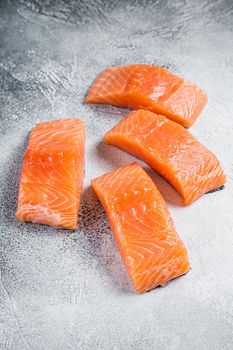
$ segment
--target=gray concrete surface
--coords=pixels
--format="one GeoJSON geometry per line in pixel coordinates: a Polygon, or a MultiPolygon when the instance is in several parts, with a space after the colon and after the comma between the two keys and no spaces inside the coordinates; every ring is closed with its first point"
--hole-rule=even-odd
{"type": "Polygon", "coordinates": [[[233,350],[233,343],[233,168],[233,2],[217,0],[179,1],[168,0],[164,1],[74,1],[62,0],[49,1],[10,0],[0,2],[0,236],[0,349],[21,350],[27,349],[46,350],[60,349],[169,350],[233,350]],[[101,144],[102,134],[119,121],[127,111],[108,106],[87,106],[82,103],[85,93],[97,74],[107,66],[126,64],[136,62],[162,65],[198,84],[208,92],[209,102],[202,115],[190,130],[196,137],[217,154],[228,176],[228,182],[225,190],[206,195],[188,208],[180,208],[171,188],[156,175],[155,181],[167,200],[178,231],[188,248],[192,270],[185,276],[143,295],[134,295],[113,240],[103,209],[89,188],[90,179],[116,167],[130,162],[133,158],[116,149],[101,144]],[[87,131],[85,190],[83,194],[79,230],[73,232],[61,231],[45,226],[18,223],[15,218],[18,185],[21,163],[30,130],[38,121],[80,116],[85,120],[87,131]]]}

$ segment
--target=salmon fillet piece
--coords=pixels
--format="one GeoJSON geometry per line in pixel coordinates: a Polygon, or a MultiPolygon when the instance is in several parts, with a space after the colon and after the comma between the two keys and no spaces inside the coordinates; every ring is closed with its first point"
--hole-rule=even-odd
{"type": "Polygon", "coordinates": [[[95,179],[91,183],[93,188],[105,209],[117,244],[128,273],[132,281],[134,289],[138,293],[142,293],[164,284],[170,280],[187,273],[190,269],[186,248],[176,232],[173,221],[170,215],[166,204],[160,193],[157,189],[154,183],[145,171],[136,163],[121,167],[95,179]]]}
{"type": "Polygon", "coordinates": [[[132,64],[127,66],[115,67],[109,67],[99,75],[89,90],[85,100],[88,103],[93,103],[110,104],[122,107],[128,107],[134,109],[139,109],[141,108],[150,110],[156,113],[160,113],[166,116],[170,119],[179,123],[186,127],[191,126],[202,111],[207,102],[207,95],[197,86],[188,82],[160,66],[153,66],[142,64],[132,64]]]}
{"type": "Polygon", "coordinates": [[[219,162],[213,153],[200,143],[185,129],[180,125],[164,117],[145,110],[131,111],[123,120],[108,132],[104,135],[104,142],[113,145],[135,156],[148,164],[163,177],[178,191],[182,198],[185,205],[190,204],[205,193],[220,187],[226,182],[226,178],[222,168],[219,162]]]}
{"type": "Polygon", "coordinates": [[[78,221],[78,212],[80,204],[80,196],[83,184],[84,170],[84,156],[85,128],[83,122],[79,119],[64,119],[44,122],[36,125],[32,130],[23,163],[18,196],[18,206],[16,215],[17,219],[26,222],[30,221],[36,223],[45,224],[61,228],[75,229],[78,221]]]}

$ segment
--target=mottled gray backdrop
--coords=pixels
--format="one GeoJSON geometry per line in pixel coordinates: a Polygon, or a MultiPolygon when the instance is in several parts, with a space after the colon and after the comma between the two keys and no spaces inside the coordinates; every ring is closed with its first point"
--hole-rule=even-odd
{"type": "Polygon", "coordinates": [[[29,349],[42,350],[65,349],[138,350],[233,350],[233,342],[233,122],[233,1],[210,0],[184,1],[120,1],[16,0],[0,1],[0,243],[0,349],[20,350],[29,349]],[[219,156],[228,176],[228,183],[225,190],[206,195],[188,208],[181,208],[174,192],[165,182],[151,172],[168,203],[177,228],[188,249],[192,267],[191,273],[141,296],[134,295],[114,243],[104,211],[89,187],[90,179],[121,165],[129,163],[133,158],[114,148],[101,143],[103,133],[118,122],[127,111],[108,106],[87,106],[82,103],[88,87],[99,72],[110,65],[118,65],[138,62],[162,65],[198,84],[208,92],[209,102],[202,115],[190,130],[196,136],[219,156]],[[44,226],[18,223],[15,218],[18,185],[21,163],[29,132],[37,121],[80,116],[85,120],[87,131],[85,190],[83,194],[79,229],[74,232],[63,231],[44,226]]]}

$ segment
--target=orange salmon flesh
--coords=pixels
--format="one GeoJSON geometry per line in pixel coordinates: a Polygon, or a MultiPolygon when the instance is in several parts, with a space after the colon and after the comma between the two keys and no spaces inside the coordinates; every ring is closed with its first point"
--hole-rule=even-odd
{"type": "Polygon", "coordinates": [[[122,258],[133,284],[134,289],[138,293],[142,293],[164,284],[170,280],[187,273],[190,269],[186,248],[176,232],[173,221],[170,215],[166,204],[160,193],[157,189],[154,183],[144,170],[136,163],[130,165],[121,167],[96,179],[92,180],[91,184],[106,211],[115,239],[120,251],[122,258]]]}
{"type": "Polygon", "coordinates": [[[85,131],[83,122],[79,119],[66,119],[39,123],[31,132],[28,146],[24,157],[20,182],[18,198],[18,206],[16,216],[19,220],[28,222],[29,221],[42,224],[46,224],[60,228],[75,229],[77,225],[80,202],[80,194],[83,186],[84,168],[84,153],[85,131]]]}
{"type": "Polygon", "coordinates": [[[191,126],[200,114],[207,103],[207,96],[198,86],[188,82],[164,68],[159,66],[153,66],[142,64],[132,64],[127,66],[115,67],[109,67],[99,75],[90,88],[85,101],[94,104],[109,104],[122,107],[128,107],[134,109],[147,109],[157,113],[162,114],[186,127],[191,126]]]}
{"type": "Polygon", "coordinates": [[[171,184],[180,194],[185,205],[190,204],[205,193],[220,187],[226,182],[226,178],[222,168],[219,162],[213,153],[195,139],[185,128],[161,115],[158,115],[146,110],[140,110],[131,112],[104,136],[104,142],[117,147],[135,156],[148,164],[171,184]]]}

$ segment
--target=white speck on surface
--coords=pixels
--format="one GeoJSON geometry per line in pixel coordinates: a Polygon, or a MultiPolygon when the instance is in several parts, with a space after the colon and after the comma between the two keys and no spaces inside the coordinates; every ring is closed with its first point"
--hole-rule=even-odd
{"type": "Polygon", "coordinates": [[[233,69],[233,2],[205,0],[131,1],[57,0],[53,1],[37,0],[2,0],[0,4],[0,238],[0,349],[73,350],[81,349],[160,350],[233,350],[233,282],[232,278],[233,256],[233,159],[233,87],[232,83],[233,69]],[[89,187],[91,179],[115,168],[133,162],[134,158],[115,148],[101,143],[103,135],[126,114],[127,110],[109,106],[93,106],[83,104],[84,97],[90,85],[99,73],[108,66],[130,63],[144,63],[163,66],[197,84],[207,92],[209,100],[207,106],[190,131],[218,156],[229,179],[224,190],[206,195],[188,207],[181,207],[175,192],[156,173],[150,173],[168,204],[178,232],[185,243],[189,252],[192,269],[188,274],[171,282],[164,288],[158,288],[143,295],[134,295],[113,239],[104,210],[89,187]],[[16,221],[17,195],[21,164],[31,128],[38,122],[55,119],[82,117],[87,128],[85,183],[79,218],[79,229],[73,232],[35,224],[24,224],[16,221]]]}

